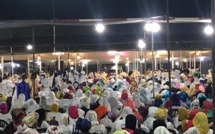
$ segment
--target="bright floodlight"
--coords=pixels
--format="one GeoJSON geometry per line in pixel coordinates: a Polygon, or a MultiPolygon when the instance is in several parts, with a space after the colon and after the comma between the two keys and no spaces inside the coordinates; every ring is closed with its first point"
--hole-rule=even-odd
{"type": "Polygon", "coordinates": [[[200,61],[204,61],[204,58],[202,57],[200,57],[200,61]]]}
{"type": "Polygon", "coordinates": [[[174,63],[176,64],[174,65],[179,66],[179,62],[178,61],[174,63]]]}
{"type": "Polygon", "coordinates": [[[155,22],[150,22],[152,23],[147,23],[144,28],[145,28],[145,30],[149,32],[150,30],[150,32],[154,32],[154,33],[159,31],[160,29],[160,25],[159,24],[155,22]]]}
{"type": "Polygon", "coordinates": [[[28,46],[27,44],[27,49],[30,50],[32,50],[33,46],[29,44],[28,46]]]}
{"type": "Polygon", "coordinates": [[[143,40],[139,40],[138,43],[138,47],[142,49],[143,48],[145,48],[145,42],[143,40]]]}
{"type": "Polygon", "coordinates": [[[105,30],[105,26],[102,24],[100,23],[96,25],[95,28],[97,32],[101,33],[105,30]]]}
{"type": "Polygon", "coordinates": [[[129,63],[124,64],[127,66],[129,66],[129,63]]]}
{"type": "Polygon", "coordinates": [[[204,30],[205,34],[210,35],[212,34],[214,30],[213,29],[209,24],[208,26],[206,26],[204,30]]]}

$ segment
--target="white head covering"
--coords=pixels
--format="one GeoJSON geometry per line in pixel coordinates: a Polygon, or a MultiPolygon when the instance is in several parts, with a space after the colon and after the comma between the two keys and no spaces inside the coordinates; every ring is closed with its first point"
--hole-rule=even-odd
{"type": "Polygon", "coordinates": [[[62,115],[61,113],[59,120],[58,121],[60,127],[62,125],[67,126],[68,124],[68,118],[69,118],[68,114],[64,113],[62,115]]]}
{"type": "Polygon", "coordinates": [[[96,94],[93,94],[91,97],[91,104],[97,103],[96,102],[99,98],[100,97],[96,94]]]}
{"type": "Polygon", "coordinates": [[[31,114],[35,112],[35,111],[39,109],[39,106],[34,99],[30,99],[25,102],[25,103],[27,106],[27,108],[25,112],[27,113],[25,114],[31,114]]]}
{"type": "Polygon", "coordinates": [[[24,125],[19,125],[17,129],[17,134],[31,134],[31,129],[26,126],[28,125],[22,124],[24,125]]]}
{"type": "Polygon", "coordinates": [[[95,126],[99,125],[99,123],[97,119],[97,115],[95,111],[89,110],[85,116],[85,120],[86,119],[91,122],[92,127],[93,126],[95,126]]]}
{"type": "Polygon", "coordinates": [[[190,108],[190,110],[197,109],[201,108],[200,107],[199,104],[199,100],[195,100],[191,103],[190,108]]]}
{"type": "Polygon", "coordinates": [[[103,94],[103,96],[106,96],[107,98],[110,97],[110,91],[109,90],[105,90],[103,94]]]}
{"type": "Polygon", "coordinates": [[[50,105],[59,100],[57,99],[56,98],[54,92],[50,91],[49,91],[46,97],[47,99],[47,104],[50,105]]]}
{"type": "Polygon", "coordinates": [[[70,104],[70,100],[68,99],[61,99],[61,101],[59,103],[59,108],[63,108],[64,110],[68,110],[67,109],[70,104]]]}
{"type": "Polygon", "coordinates": [[[156,107],[149,107],[148,112],[148,116],[151,117],[155,117],[155,113],[158,108],[156,107]]]}
{"type": "Polygon", "coordinates": [[[154,130],[154,134],[173,134],[169,132],[165,127],[161,126],[159,127],[158,127],[154,130]]]}
{"type": "Polygon", "coordinates": [[[40,98],[39,106],[40,108],[49,109],[50,105],[47,104],[47,101],[45,96],[43,96],[41,97],[40,98]]]}
{"type": "Polygon", "coordinates": [[[134,100],[136,108],[140,108],[140,106],[144,106],[145,105],[141,102],[140,101],[140,94],[138,92],[134,92],[132,95],[132,99],[134,100]]]}
{"type": "Polygon", "coordinates": [[[86,98],[87,97],[91,97],[92,93],[90,90],[87,90],[85,93],[86,98]]]}
{"type": "Polygon", "coordinates": [[[107,134],[107,131],[104,125],[101,125],[97,126],[92,126],[90,130],[89,129],[89,133],[93,133],[102,134],[107,134]]]}
{"type": "Polygon", "coordinates": [[[78,110],[79,118],[85,119],[84,118],[85,112],[81,109],[78,108],[78,110]]]}
{"type": "Polygon", "coordinates": [[[79,88],[76,92],[76,97],[78,98],[82,98],[83,96],[83,91],[80,89],[79,88]]]}
{"type": "Polygon", "coordinates": [[[62,134],[61,130],[56,126],[51,126],[47,129],[46,133],[49,134],[62,134]],[[56,128],[56,129],[55,130],[55,128],[56,128]]]}
{"type": "Polygon", "coordinates": [[[25,102],[25,95],[24,94],[20,94],[18,97],[18,99],[13,105],[12,103],[12,107],[11,110],[17,108],[22,108],[25,102]]]}
{"type": "Polygon", "coordinates": [[[132,109],[130,107],[126,106],[127,107],[124,107],[121,113],[121,115],[115,120],[121,120],[122,117],[122,120],[126,120],[125,119],[127,115],[132,114],[132,109]]]}
{"type": "Polygon", "coordinates": [[[90,99],[86,97],[87,98],[82,98],[80,102],[82,107],[89,108],[90,108],[90,99]]]}
{"type": "Polygon", "coordinates": [[[106,96],[104,95],[99,101],[100,105],[103,105],[107,107],[108,111],[111,111],[111,107],[108,101],[106,96]]]}

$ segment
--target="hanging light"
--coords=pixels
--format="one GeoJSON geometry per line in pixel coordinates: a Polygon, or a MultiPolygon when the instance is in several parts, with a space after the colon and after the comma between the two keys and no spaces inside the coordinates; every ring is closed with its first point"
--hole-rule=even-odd
{"type": "Polygon", "coordinates": [[[141,49],[145,48],[146,44],[145,43],[141,38],[138,42],[138,47],[141,49]]]}
{"type": "Polygon", "coordinates": [[[78,55],[77,58],[79,61],[81,57],[78,55]]]}
{"type": "Polygon", "coordinates": [[[208,35],[214,34],[213,33],[214,31],[212,26],[208,25],[204,28],[204,33],[208,35]]]}
{"type": "Polygon", "coordinates": [[[100,33],[104,32],[105,28],[106,27],[102,24],[100,23],[96,25],[95,24],[95,28],[98,33],[100,33]]]}
{"type": "Polygon", "coordinates": [[[27,44],[27,49],[30,50],[32,50],[33,46],[29,44],[28,46],[27,44]]]}

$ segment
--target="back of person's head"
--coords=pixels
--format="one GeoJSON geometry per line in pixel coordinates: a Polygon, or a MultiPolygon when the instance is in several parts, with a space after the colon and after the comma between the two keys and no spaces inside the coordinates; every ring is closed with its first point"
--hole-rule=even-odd
{"type": "Polygon", "coordinates": [[[136,128],[137,118],[132,114],[130,114],[126,116],[126,118],[125,127],[130,129],[134,131],[136,128]]]}
{"type": "Polygon", "coordinates": [[[6,103],[2,103],[0,106],[0,110],[2,114],[4,114],[8,113],[8,108],[6,103]]]}
{"type": "Polygon", "coordinates": [[[166,120],[158,119],[154,121],[153,124],[153,130],[154,130],[158,127],[162,126],[166,128],[167,127],[165,121],[166,120]]]}
{"type": "Polygon", "coordinates": [[[14,109],[11,114],[12,115],[12,119],[15,126],[19,126],[22,122],[23,118],[27,115],[26,114],[23,109],[14,109]]]}

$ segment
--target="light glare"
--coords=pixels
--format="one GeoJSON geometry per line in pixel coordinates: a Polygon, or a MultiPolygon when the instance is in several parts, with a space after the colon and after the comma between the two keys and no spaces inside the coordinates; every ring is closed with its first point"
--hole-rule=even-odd
{"type": "Polygon", "coordinates": [[[95,28],[98,33],[102,33],[105,29],[105,26],[102,24],[100,23],[96,25],[95,28]]]}
{"type": "Polygon", "coordinates": [[[141,49],[146,47],[144,46],[146,46],[144,41],[143,40],[139,40],[138,43],[138,47],[141,49]]]}
{"type": "Polygon", "coordinates": [[[205,27],[204,32],[205,34],[209,35],[213,34],[213,30],[214,31],[212,27],[209,25],[205,27]]]}

